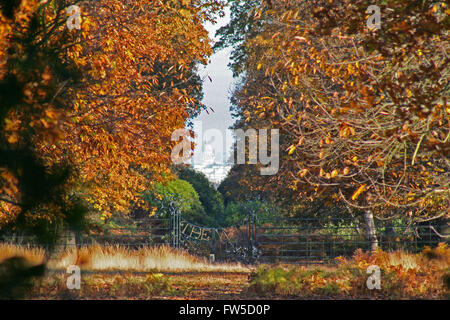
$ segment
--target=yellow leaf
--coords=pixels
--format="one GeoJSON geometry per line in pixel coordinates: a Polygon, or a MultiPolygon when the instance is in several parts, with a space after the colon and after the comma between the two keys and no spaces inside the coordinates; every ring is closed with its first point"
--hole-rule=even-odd
{"type": "Polygon", "coordinates": [[[356,200],[362,192],[366,191],[366,184],[362,184],[353,194],[352,196],[352,200],[356,200]]]}
{"type": "Polygon", "coordinates": [[[157,211],[157,207],[151,207],[151,212],[150,210],[149,217],[150,217],[154,215],[155,215],[156,211],[157,211]]]}
{"type": "Polygon", "coordinates": [[[294,145],[291,146],[288,148],[289,152],[288,153],[289,155],[293,154],[296,149],[296,146],[292,146],[294,145]]]}

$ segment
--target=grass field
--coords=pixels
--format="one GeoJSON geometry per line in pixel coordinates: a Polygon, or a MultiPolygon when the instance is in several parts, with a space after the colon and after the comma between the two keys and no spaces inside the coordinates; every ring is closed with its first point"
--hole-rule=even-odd
{"type": "MultiPolygon", "coordinates": [[[[107,247],[97,246],[65,251],[49,259],[45,276],[33,280],[24,298],[31,299],[268,299],[438,299],[450,299],[450,250],[445,244],[433,249],[426,248],[421,254],[411,254],[403,252],[378,252],[372,255],[359,251],[350,259],[338,258],[335,265],[325,266],[273,265],[247,266],[235,264],[211,263],[205,259],[193,256],[184,251],[164,247],[133,250],[121,247],[107,247]],[[75,264],[81,267],[81,290],[69,290],[66,283],[69,275],[65,272],[67,267],[75,264]],[[371,265],[377,265],[381,271],[381,290],[368,290],[366,283],[368,277],[367,268],[371,265]]],[[[23,256],[33,265],[37,265],[45,261],[45,252],[40,249],[0,245],[0,262],[14,256],[23,256]]]]}
{"type": "MultiPolygon", "coordinates": [[[[79,265],[83,270],[94,271],[126,271],[149,272],[153,271],[184,272],[198,271],[209,272],[248,272],[249,268],[237,263],[232,264],[228,263],[211,263],[206,259],[194,256],[182,250],[177,250],[167,246],[144,248],[135,250],[119,246],[112,246],[110,247],[95,245],[88,247],[83,247],[79,249],[69,249],[52,256],[48,263],[48,269],[64,270],[71,265],[79,265]]],[[[37,248],[25,247],[21,247],[10,245],[0,245],[0,262],[10,257],[17,256],[23,256],[33,264],[39,264],[45,262],[45,254],[44,250],[37,248]]]]}

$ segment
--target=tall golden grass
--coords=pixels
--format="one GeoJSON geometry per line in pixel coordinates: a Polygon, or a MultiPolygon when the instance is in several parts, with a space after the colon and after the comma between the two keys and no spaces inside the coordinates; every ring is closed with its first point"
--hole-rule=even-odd
{"type": "Polygon", "coordinates": [[[428,272],[431,267],[442,270],[450,268],[450,249],[446,243],[440,243],[437,247],[433,248],[427,247],[421,252],[417,254],[410,253],[403,251],[383,252],[381,250],[374,254],[370,254],[357,249],[353,257],[354,262],[366,261],[379,266],[383,268],[400,267],[405,270],[413,270],[423,272],[428,272]]]}
{"type": "MultiPolygon", "coordinates": [[[[206,259],[194,256],[183,250],[179,250],[166,246],[142,248],[134,250],[121,246],[108,246],[95,245],[87,247],[68,249],[54,257],[48,262],[49,269],[65,269],[71,265],[79,265],[83,270],[98,271],[114,271],[114,270],[143,272],[154,271],[179,272],[192,272],[196,271],[207,272],[250,272],[248,268],[238,263],[211,263],[206,259]]],[[[10,257],[17,256],[21,256],[27,259],[34,264],[38,264],[45,261],[45,251],[38,248],[5,245],[0,245],[0,262],[10,257]]]]}
{"type": "Polygon", "coordinates": [[[0,263],[5,260],[12,257],[18,256],[26,258],[30,264],[35,265],[42,264],[45,260],[45,250],[39,248],[28,246],[20,246],[8,244],[0,244],[0,263]]]}

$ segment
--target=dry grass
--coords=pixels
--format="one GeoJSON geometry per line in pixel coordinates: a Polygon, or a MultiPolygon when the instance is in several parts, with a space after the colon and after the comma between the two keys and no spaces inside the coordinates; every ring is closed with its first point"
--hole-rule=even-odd
{"type": "Polygon", "coordinates": [[[30,264],[35,265],[39,265],[45,261],[45,250],[38,248],[27,246],[19,246],[7,244],[0,244],[0,264],[4,260],[12,257],[19,256],[26,258],[30,264]]]}
{"type": "Polygon", "coordinates": [[[369,263],[374,264],[386,269],[396,269],[400,268],[405,271],[412,270],[419,272],[428,272],[432,269],[437,270],[444,270],[450,267],[450,248],[444,243],[440,243],[437,247],[433,248],[427,247],[421,252],[417,254],[408,253],[403,251],[384,252],[380,251],[375,254],[370,255],[369,253],[357,250],[353,258],[354,262],[359,263],[365,261],[369,263]]]}
{"type": "MultiPolygon", "coordinates": [[[[199,271],[204,272],[249,272],[248,268],[240,264],[231,264],[211,263],[205,259],[194,256],[182,250],[178,250],[165,246],[160,247],[144,248],[134,250],[119,246],[106,247],[106,246],[95,245],[78,249],[68,249],[52,259],[47,266],[52,269],[65,269],[71,265],[79,265],[83,270],[98,271],[112,271],[116,270],[146,272],[152,271],[181,272],[199,271]]],[[[41,249],[8,245],[0,245],[0,262],[5,259],[14,256],[22,256],[37,264],[42,263],[45,258],[45,252],[41,249]]]]}
{"type": "MultiPolygon", "coordinates": [[[[417,254],[402,252],[379,252],[372,254],[360,250],[350,259],[338,258],[336,265],[328,266],[305,267],[292,265],[270,265],[259,267],[252,275],[248,283],[248,275],[250,269],[239,264],[213,264],[204,259],[193,256],[184,251],[173,249],[169,247],[149,248],[134,250],[118,246],[114,247],[97,246],[85,247],[78,250],[67,250],[52,259],[48,264],[49,268],[63,271],[70,265],[76,264],[90,271],[83,275],[83,286],[81,291],[74,292],[66,288],[66,272],[51,272],[37,281],[30,293],[30,297],[40,299],[113,299],[117,298],[134,299],[148,299],[154,297],[174,299],[190,297],[199,299],[218,298],[252,298],[271,297],[275,298],[342,299],[450,299],[450,249],[444,243],[435,248],[428,248],[417,254]],[[381,270],[381,290],[368,290],[366,283],[368,277],[367,268],[371,265],[378,265],[381,270]],[[162,274],[157,272],[168,272],[171,274],[162,274]],[[103,271],[122,271],[120,273],[103,271]]],[[[45,252],[41,249],[8,245],[0,245],[0,261],[13,256],[22,256],[37,265],[45,260],[45,252]]]]}
{"type": "Polygon", "coordinates": [[[401,266],[405,269],[407,270],[412,269],[418,270],[423,264],[422,259],[417,255],[403,252],[399,251],[396,251],[389,254],[388,253],[387,260],[385,264],[385,265],[397,267],[397,266],[401,266]]]}
{"type": "Polygon", "coordinates": [[[446,244],[442,243],[435,248],[426,248],[418,254],[411,254],[403,251],[389,252],[379,251],[373,254],[357,250],[351,259],[337,258],[338,264],[331,267],[320,266],[309,268],[292,265],[271,265],[263,266],[252,274],[248,293],[266,297],[277,296],[283,297],[290,296],[299,298],[380,299],[450,299],[450,249],[446,244]],[[379,267],[381,271],[381,288],[377,290],[368,290],[366,283],[368,278],[367,269],[371,264],[379,267]]]}

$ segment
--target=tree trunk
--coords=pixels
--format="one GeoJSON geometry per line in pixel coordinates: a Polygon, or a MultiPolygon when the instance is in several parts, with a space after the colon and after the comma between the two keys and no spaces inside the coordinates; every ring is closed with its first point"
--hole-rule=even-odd
{"type": "Polygon", "coordinates": [[[76,235],[74,231],[68,230],[65,233],[66,240],[65,243],[65,248],[67,249],[71,249],[76,248],[76,235]]]}
{"type": "Polygon", "coordinates": [[[52,259],[57,257],[62,254],[65,250],[69,249],[76,249],[76,236],[75,232],[67,229],[61,231],[59,238],[56,243],[54,248],[53,249],[49,258],[52,259]]]}
{"type": "Polygon", "coordinates": [[[373,213],[371,210],[367,210],[364,212],[364,216],[366,227],[366,235],[367,239],[370,244],[370,248],[371,252],[373,252],[377,251],[378,247],[378,242],[376,234],[375,224],[374,221],[373,213]]]}

